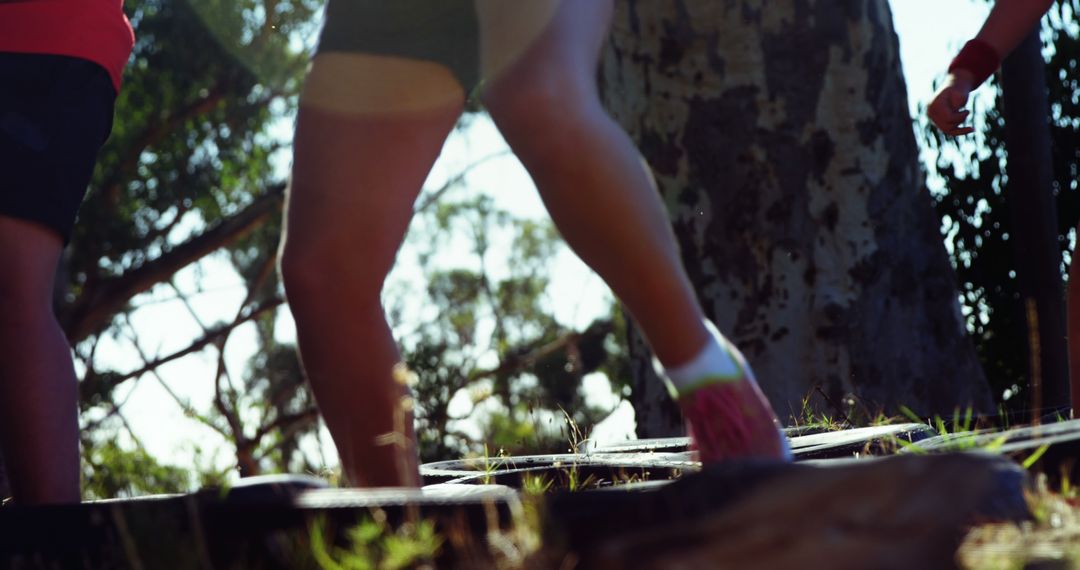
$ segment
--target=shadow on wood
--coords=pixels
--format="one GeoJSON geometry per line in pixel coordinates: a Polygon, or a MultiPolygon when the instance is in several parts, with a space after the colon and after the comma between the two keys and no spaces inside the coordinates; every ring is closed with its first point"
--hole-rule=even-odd
{"type": "Polygon", "coordinates": [[[651,492],[632,494],[610,491],[553,497],[550,525],[552,541],[579,555],[583,568],[744,568],[777,569],[800,568],[858,569],[869,568],[955,568],[953,557],[965,531],[974,523],[996,520],[1019,520],[1029,517],[1024,497],[1026,474],[1009,460],[984,455],[956,454],[786,465],[762,463],[718,465],[651,492]]]}

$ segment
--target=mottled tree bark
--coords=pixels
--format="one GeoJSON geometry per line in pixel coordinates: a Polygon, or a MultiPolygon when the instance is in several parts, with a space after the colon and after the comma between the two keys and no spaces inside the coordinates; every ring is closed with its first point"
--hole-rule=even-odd
{"type": "MultiPolygon", "coordinates": [[[[960,316],[956,285],[920,168],[888,0],[623,0],[617,3],[611,44],[604,57],[601,78],[608,108],[630,133],[653,168],[680,243],[687,268],[707,313],[745,352],[781,417],[798,412],[806,396],[816,409],[832,413],[851,394],[870,412],[895,413],[901,404],[921,413],[952,413],[956,406],[985,411],[992,406],[988,386],[960,316]]],[[[671,422],[639,408],[639,434],[671,422]]],[[[636,358],[643,359],[640,343],[633,343],[636,358]]]]}

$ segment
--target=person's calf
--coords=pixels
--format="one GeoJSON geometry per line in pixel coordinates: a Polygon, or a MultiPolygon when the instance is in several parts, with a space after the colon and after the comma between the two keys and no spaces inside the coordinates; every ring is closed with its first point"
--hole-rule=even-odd
{"type": "Polygon", "coordinates": [[[73,503],[80,501],[77,405],[77,385],[68,344],[55,320],[49,314],[31,320],[0,319],[0,443],[7,461],[7,472],[15,499],[24,504],[73,503]]]}
{"type": "Polygon", "coordinates": [[[410,400],[403,381],[408,375],[399,374],[400,357],[379,298],[384,272],[372,264],[372,255],[357,255],[322,246],[313,248],[310,241],[289,243],[287,238],[281,268],[290,307],[296,319],[298,344],[305,374],[338,450],[343,471],[351,485],[367,487],[398,486],[417,486],[419,482],[410,400]]]}

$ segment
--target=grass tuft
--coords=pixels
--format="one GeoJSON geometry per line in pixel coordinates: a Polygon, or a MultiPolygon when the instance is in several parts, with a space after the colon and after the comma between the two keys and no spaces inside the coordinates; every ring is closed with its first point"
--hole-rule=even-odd
{"type": "Polygon", "coordinates": [[[1028,493],[1027,499],[1034,520],[1022,523],[993,524],[976,527],[969,532],[958,551],[957,560],[961,568],[976,570],[1019,570],[1041,564],[1058,564],[1049,567],[1080,568],[1080,504],[1075,495],[1075,489],[1068,484],[1068,478],[1064,476],[1062,489],[1058,492],[1049,489],[1046,476],[1040,475],[1036,480],[1035,489],[1028,493]]]}

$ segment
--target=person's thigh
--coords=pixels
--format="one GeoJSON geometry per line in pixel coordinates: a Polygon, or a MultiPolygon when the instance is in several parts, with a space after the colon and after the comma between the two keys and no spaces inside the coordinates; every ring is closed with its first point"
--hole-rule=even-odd
{"type": "Polygon", "coordinates": [[[50,316],[54,274],[60,252],[71,231],[80,204],[89,184],[98,151],[110,132],[115,94],[107,72],[92,62],[69,57],[35,54],[0,53],[0,227],[0,265],[4,270],[0,283],[0,302],[5,308],[5,317],[23,319],[28,314],[50,316]]]}
{"type": "Polygon", "coordinates": [[[0,194],[0,215],[36,222],[56,232],[63,241],[67,241],[93,171],[98,151],[108,137],[112,124],[112,105],[116,95],[105,69],[82,59],[52,55],[0,53],[0,194]]]}
{"type": "Polygon", "coordinates": [[[366,53],[329,51],[318,53],[313,60],[305,82],[300,101],[301,110],[318,110],[348,119],[387,118],[393,115],[405,115],[460,108],[465,96],[463,87],[449,68],[433,61],[366,53]]]}
{"type": "Polygon", "coordinates": [[[479,79],[478,28],[473,0],[329,0],[325,13],[326,21],[319,41],[318,52],[322,54],[334,52],[363,54],[437,63],[448,68],[468,93],[475,87],[479,79]]]}
{"type": "Polygon", "coordinates": [[[438,63],[390,57],[332,52],[316,55],[301,98],[295,141],[293,174],[289,192],[284,255],[288,258],[300,257],[313,266],[338,265],[344,278],[353,270],[364,278],[378,280],[388,271],[411,217],[414,201],[464,105],[464,91],[449,69],[438,63]]]}
{"type": "Polygon", "coordinates": [[[52,315],[52,305],[53,280],[63,243],[61,237],[48,227],[36,222],[0,215],[0,267],[4,268],[0,282],[0,324],[5,321],[22,322],[35,315],[43,319],[52,315]]]}
{"type": "Polygon", "coordinates": [[[108,74],[103,68],[85,60],[54,55],[0,53],[0,197],[0,215],[40,224],[57,234],[62,242],[68,240],[78,210],[89,184],[98,152],[111,130],[115,92],[108,74]]]}
{"type": "Polygon", "coordinates": [[[552,75],[574,73],[595,85],[595,70],[601,49],[606,38],[612,15],[612,0],[519,0],[512,2],[501,0],[475,0],[480,26],[481,63],[483,76],[488,85],[503,82],[504,78],[522,73],[552,75]]]}

